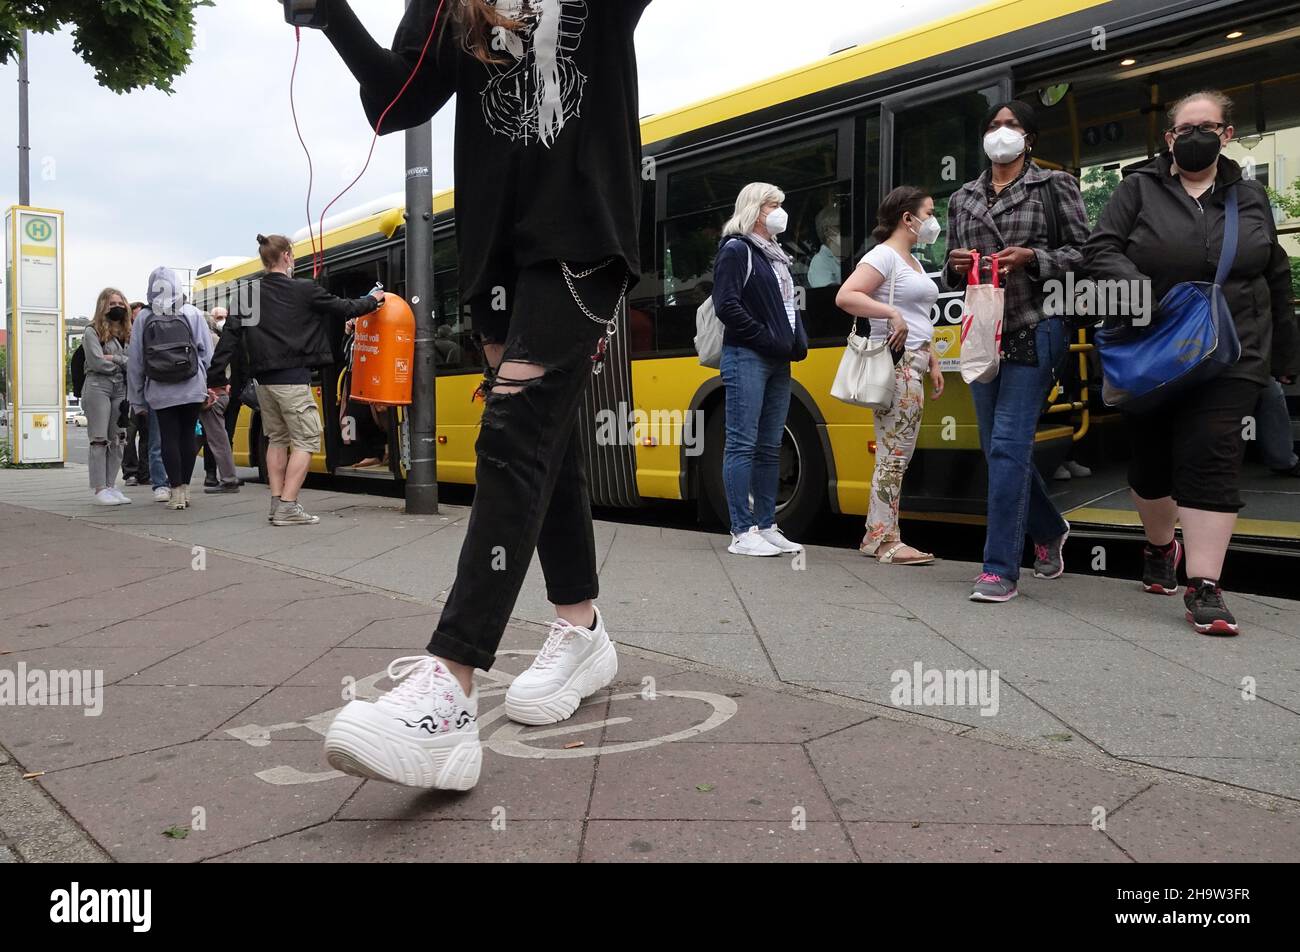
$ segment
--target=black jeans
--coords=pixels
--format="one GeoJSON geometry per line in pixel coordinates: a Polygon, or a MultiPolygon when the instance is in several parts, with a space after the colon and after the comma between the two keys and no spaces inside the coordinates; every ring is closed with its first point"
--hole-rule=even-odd
{"type": "Polygon", "coordinates": [[[163,459],[170,486],[174,488],[189,484],[193,473],[197,453],[196,426],[202,406],[201,402],[165,408],[157,410],[163,459]]]}
{"type": "Polygon", "coordinates": [[[146,485],[149,479],[148,458],[148,414],[128,414],[128,425],[126,429],[126,440],[123,457],[122,470],[125,477],[136,477],[138,482],[146,485]]]}
{"type": "MultiPolygon", "coordinates": [[[[543,568],[549,600],[555,604],[573,604],[598,597],[598,578],[585,469],[576,423],[581,402],[592,375],[592,357],[605,328],[584,316],[568,290],[557,261],[522,270],[507,297],[509,312],[492,311],[490,303],[470,302],[475,324],[487,342],[505,342],[502,365],[515,360],[543,367],[543,375],[522,384],[519,393],[488,391],[477,444],[476,492],[454,584],[427,651],[454,662],[490,670],[535,549],[543,568]]],[[[587,307],[602,320],[612,316],[623,284],[624,266],[617,261],[574,284],[587,307]]],[[[519,379],[506,369],[494,381],[504,387],[519,379]]],[[[588,267],[573,263],[574,272],[588,267]]]]}

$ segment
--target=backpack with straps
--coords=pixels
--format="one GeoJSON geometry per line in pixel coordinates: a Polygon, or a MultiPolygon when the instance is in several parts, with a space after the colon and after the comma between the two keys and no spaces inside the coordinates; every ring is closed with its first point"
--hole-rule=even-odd
{"type": "MultiPolygon", "coordinates": [[[[697,308],[696,318],[697,332],[693,342],[699,356],[699,364],[714,369],[720,368],[721,357],[725,327],[717,316],[712,295],[697,308]]],[[[742,289],[746,286],[753,270],[752,259],[752,250],[747,240],[739,238],[745,244],[747,256],[747,267],[742,289]]]]}
{"type": "Polygon", "coordinates": [[[161,383],[180,383],[186,381],[198,373],[199,366],[197,350],[188,318],[184,314],[162,315],[151,312],[144,328],[143,348],[145,376],[150,380],[161,383]]]}
{"type": "Polygon", "coordinates": [[[69,373],[71,378],[73,395],[78,398],[82,396],[86,375],[84,346],[79,344],[71,359],[69,373]]]}

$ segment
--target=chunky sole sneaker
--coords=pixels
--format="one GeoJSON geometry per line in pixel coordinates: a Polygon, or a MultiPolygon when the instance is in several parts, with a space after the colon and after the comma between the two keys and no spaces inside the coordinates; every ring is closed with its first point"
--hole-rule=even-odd
{"type": "Polygon", "coordinates": [[[330,766],[349,775],[419,788],[464,791],[472,789],[479,779],[482,763],[482,750],[476,723],[450,732],[425,738],[417,736],[418,720],[414,728],[368,701],[354,700],[343,708],[328,728],[325,741],[326,759],[330,766]]]}
{"type": "Polygon", "coordinates": [[[228,494],[240,492],[240,487],[238,483],[221,483],[215,486],[204,486],[204,494],[228,494]]]}
{"type": "Polygon", "coordinates": [[[1182,543],[1176,538],[1168,556],[1162,556],[1149,546],[1144,547],[1144,571],[1142,585],[1144,592],[1172,596],[1178,594],[1177,569],[1183,555],[1182,543]]]}
{"type": "Polygon", "coordinates": [[[557,723],[572,716],[584,700],[610,684],[618,673],[618,662],[615,646],[605,630],[598,610],[594,630],[582,629],[558,620],[551,625],[551,632],[530,668],[514,679],[507,691],[505,705],[507,716],[517,723],[536,726],[557,723]]]}
{"type": "Polygon", "coordinates": [[[1035,555],[1034,577],[1042,579],[1054,579],[1060,577],[1065,572],[1063,549],[1070,532],[1070,527],[1067,521],[1065,533],[1058,538],[1044,545],[1034,545],[1035,555]]]}

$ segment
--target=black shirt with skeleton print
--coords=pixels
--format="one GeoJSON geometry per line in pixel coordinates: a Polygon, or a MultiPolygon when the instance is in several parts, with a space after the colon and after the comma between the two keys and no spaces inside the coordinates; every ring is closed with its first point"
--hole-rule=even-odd
{"type": "MultiPolygon", "coordinates": [[[[637,68],[633,33],[649,0],[495,0],[496,10],[521,24],[520,30],[501,30],[491,44],[499,62],[486,65],[468,52],[454,25],[440,30],[411,86],[383,120],[382,133],[423,124],[455,94],[457,98],[455,172],[461,296],[467,302],[493,293],[497,287],[510,287],[520,268],[551,260],[593,262],[616,256],[634,276],[639,272],[638,231],[642,184],[637,68]]],[[[389,51],[375,43],[345,3],[335,0],[326,33],[360,83],[362,104],[373,126],[411,74],[428,37],[439,0],[416,0],[409,6],[389,51]]],[[[458,0],[445,0],[442,17],[448,17],[458,0]]]]}

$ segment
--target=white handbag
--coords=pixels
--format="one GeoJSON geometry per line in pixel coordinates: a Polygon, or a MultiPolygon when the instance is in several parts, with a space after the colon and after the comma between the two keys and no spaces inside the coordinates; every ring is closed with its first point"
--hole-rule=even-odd
{"type": "MultiPolygon", "coordinates": [[[[892,408],[895,392],[895,363],[886,339],[874,344],[869,339],[856,334],[856,320],[831,388],[832,397],[852,405],[866,408],[878,413],[888,412],[892,408]]],[[[889,305],[893,305],[897,273],[897,264],[890,281],[889,305]]]]}

